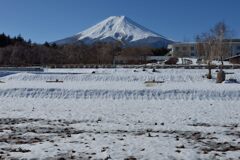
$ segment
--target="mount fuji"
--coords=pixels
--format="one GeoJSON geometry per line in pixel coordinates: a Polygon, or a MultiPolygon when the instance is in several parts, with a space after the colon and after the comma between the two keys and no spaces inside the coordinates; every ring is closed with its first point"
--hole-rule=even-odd
{"type": "Polygon", "coordinates": [[[83,43],[89,45],[98,42],[105,42],[110,43],[118,41],[122,43],[125,46],[143,46],[156,47],[154,48],[161,47],[167,47],[167,45],[173,43],[173,41],[150,30],[140,25],[129,18],[125,16],[112,16],[108,18],[84,31],[80,32],[73,36],[60,40],[53,42],[58,45],[73,44],[81,44],[83,43]]]}

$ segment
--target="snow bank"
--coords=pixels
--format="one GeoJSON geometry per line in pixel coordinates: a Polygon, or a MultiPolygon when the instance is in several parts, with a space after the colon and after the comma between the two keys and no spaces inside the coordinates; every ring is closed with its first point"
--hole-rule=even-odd
{"type": "MultiPolygon", "coordinates": [[[[74,69],[76,70],[60,69],[56,70],[52,69],[53,70],[48,70],[43,73],[18,73],[4,76],[0,78],[0,80],[6,82],[6,83],[0,85],[0,97],[14,97],[49,98],[65,99],[69,98],[80,99],[126,99],[124,100],[133,99],[144,99],[148,100],[152,99],[159,100],[169,99],[184,100],[232,100],[240,100],[240,84],[215,84],[215,80],[207,80],[202,77],[206,72],[206,70],[200,70],[168,69],[158,70],[154,73],[149,70],[145,72],[138,68],[135,73],[132,69],[101,69],[95,70],[96,74],[92,74],[93,69],[74,69]],[[162,84],[155,84],[151,86],[144,85],[144,82],[150,80],[160,80],[165,82],[162,84]],[[54,81],[57,79],[65,82],[63,83],[46,83],[46,81],[52,80],[54,81]]],[[[240,79],[240,75],[238,70],[230,70],[226,72],[235,72],[235,74],[226,76],[237,79],[240,79]]],[[[217,73],[213,72],[213,76],[217,73]]]]}
{"type": "MultiPolygon", "coordinates": [[[[82,69],[82,73],[76,73],[60,72],[56,72],[34,73],[36,74],[30,73],[20,73],[12,75],[7,76],[0,79],[7,81],[43,81],[60,79],[64,81],[120,81],[131,82],[153,80],[163,80],[173,82],[192,82],[203,81],[204,79],[202,76],[206,74],[206,70],[195,70],[173,69],[159,70],[159,72],[155,73],[151,72],[151,70],[144,72],[140,70],[137,71],[139,72],[133,72],[133,70],[129,70],[128,69],[124,70],[115,70],[117,71],[112,70],[100,71],[96,70],[96,74],[92,74],[83,70],[82,69]]],[[[240,74],[235,74],[237,75],[233,75],[234,78],[240,78],[240,74]]]]}

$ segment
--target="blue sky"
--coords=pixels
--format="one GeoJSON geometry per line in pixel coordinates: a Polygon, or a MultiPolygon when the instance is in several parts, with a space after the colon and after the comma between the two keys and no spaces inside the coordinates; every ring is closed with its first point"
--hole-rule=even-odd
{"type": "Polygon", "coordinates": [[[127,16],[138,23],[158,33],[174,40],[185,41],[189,41],[193,40],[196,34],[206,31],[219,21],[225,21],[230,28],[234,30],[235,37],[240,37],[240,14],[239,10],[240,4],[240,0],[0,0],[0,12],[1,18],[0,29],[0,33],[3,32],[12,36],[20,34],[25,38],[40,43],[47,41],[52,41],[67,37],[77,33],[97,23],[110,16],[117,15],[123,15],[127,16]]]}

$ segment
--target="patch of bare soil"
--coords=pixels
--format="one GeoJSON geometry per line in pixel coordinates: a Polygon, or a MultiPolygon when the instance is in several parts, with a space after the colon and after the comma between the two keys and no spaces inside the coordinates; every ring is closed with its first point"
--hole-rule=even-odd
{"type": "MultiPolygon", "coordinates": [[[[70,126],[73,124],[85,124],[85,126],[92,125],[101,125],[101,120],[94,121],[84,120],[79,121],[55,120],[36,119],[16,118],[2,118],[0,121],[0,143],[4,145],[0,145],[0,159],[14,159],[10,154],[16,152],[20,154],[31,153],[31,149],[20,147],[24,144],[40,144],[45,142],[52,143],[57,146],[55,143],[55,139],[63,139],[65,140],[72,137],[73,135],[77,135],[85,133],[92,135],[92,141],[95,141],[95,135],[103,135],[103,137],[111,135],[117,135],[116,141],[124,141],[127,136],[144,136],[148,138],[153,138],[162,137],[171,138],[180,143],[175,149],[176,153],[180,153],[187,149],[192,149],[197,150],[197,154],[212,155],[216,157],[223,157],[228,151],[235,152],[240,152],[240,142],[238,140],[240,136],[238,125],[232,124],[221,126],[204,123],[191,124],[188,126],[197,127],[215,127],[215,126],[224,128],[226,131],[221,133],[215,132],[186,131],[174,130],[156,130],[152,129],[126,130],[111,130],[101,131],[96,129],[90,130],[81,130],[70,126]],[[224,141],[219,139],[218,136],[224,136],[228,139],[233,139],[230,141],[224,141]]],[[[78,152],[74,150],[62,153],[59,148],[59,154],[53,157],[48,158],[56,160],[60,159],[64,160],[71,159],[94,159],[94,156],[98,153],[92,152],[78,152]]],[[[101,152],[106,152],[110,146],[106,146],[101,149],[101,152]]],[[[124,158],[127,160],[132,160],[137,159],[133,156],[124,158]]],[[[86,147],[90,147],[88,143],[85,141],[86,147]]],[[[146,148],[142,148],[141,151],[145,151],[146,148]]],[[[110,155],[105,159],[111,159],[110,155]]],[[[76,141],[78,143],[82,143],[84,142],[76,141]]],[[[159,125],[164,126],[164,123],[159,125]]],[[[68,142],[71,143],[76,143],[74,142],[68,142]]],[[[157,123],[153,125],[158,125],[157,123]]]]}

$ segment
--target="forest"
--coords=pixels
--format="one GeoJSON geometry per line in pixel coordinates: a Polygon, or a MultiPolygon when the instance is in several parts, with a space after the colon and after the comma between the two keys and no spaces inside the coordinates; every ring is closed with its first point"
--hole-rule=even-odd
{"type": "MultiPolygon", "coordinates": [[[[167,54],[168,50],[164,48],[151,48],[143,46],[139,47],[124,47],[119,43],[96,43],[91,45],[87,45],[83,44],[77,45],[72,44],[66,45],[57,45],[54,43],[50,43],[46,42],[43,44],[32,43],[32,40],[26,40],[20,35],[12,37],[3,33],[0,36],[0,66],[39,66],[56,65],[60,65],[89,64],[94,64],[98,65],[109,64],[113,64],[115,60],[116,56],[120,56],[126,59],[135,59],[137,60],[143,57],[154,55],[154,56],[167,54]]],[[[144,59],[140,61],[129,61],[129,63],[146,63],[144,59]]]]}

